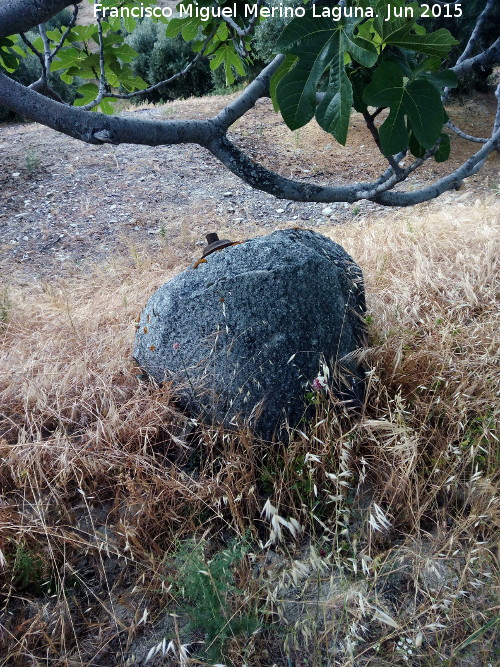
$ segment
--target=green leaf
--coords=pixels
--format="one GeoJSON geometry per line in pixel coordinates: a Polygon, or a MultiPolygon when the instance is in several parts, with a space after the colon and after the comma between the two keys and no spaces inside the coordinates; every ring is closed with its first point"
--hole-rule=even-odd
{"type": "Polygon", "coordinates": [[[452,88],[458,86],[458,80],[455,74],[452,70],[445,70],[441,72],[421,72],[418,78],[424,78],[430,83],[441,93],[444,88],[447,87],[452,88]]]}
{"type": "MultiPolygon", "coordinates": [[[[349,126],[351,108],[353,103],[353,92],[351,83],[345,72],[344,57],[343,51],[334,40],[335,50],[335,55],[330,65],[330,74],[328,88],[324,97],[318,106],[316,113],[316,119],[321,127],[326,131],[332,134],[341,145],[345,145],[349,126]]],[[[338,32],[335,38],[340,41],[341,37],[338,32]]]]}
{"type": "Polygon", "coordinates": [[[432,33],[422,35],[409,33],[400,36],[396,39],[392,39],[390,43],[399,47],[412,50],[420,53],[443,58],[447,56],[452,46],[458,43],[446,29],[440,29],[432,33]]]}
{"type": "Polygon", "coordinates": [[[184,40],[188,42],[193,40],[197,37],[199,29],[202,24],[201,19],[194,17],[188,17],[184,18],[172,18],[167,25],[166,32],[166,36],[170,38],[175,38],[181,33],[184,40]]]}
{"type": "Polygon", "coordinates": [[[409,136],[409,149],[412,155],[418,158],[422,158],[425,153],[425,148],[420,145],[412,131],[410,129],[409,136]]]}
{"type": "Polygon", "coordinates": [[[76,90],[84,97],[75,99],[74,106],[83,106],[89,103],[97,97],[98,91],[98,86],[92,83],[88,83],[81,86],[76,90]]]}
{"type": "Polygon", "coordinates": [[[367,106],[363,100],[363,93],[370,80],[367,71],[359,68],[350,75],[351,84],[353,89],[353,106],[356,111],[360,113],[363,113],[367,111],[367,106]]]}
{"type": "Polygon", "coordinates": [[[11,47],[10,47],[13,52],[22,57],[26,57],[26,52],[18,45],[16,44],[11,47]]]}
{"type": "Polygon", "coordinates": [[[138,54],[129,44],[123,43],[116,47],[114,47],[107,53],[111,54],[122,61],[128,63],[132,62],[137,56],[138,54]]]}
{"type": "Polygon", "coordinates": [[[121,22],[120,17],[107,17],[107,21],[109,22],[111,30],[115,32],[120,31],[121,27],[121,22]]]}
{"type": "Polygon", "coordinates": [[[279,112],[279,104],[276,95],[277,86],[281,80],[289,71],[297,61],[297,57],[289,54],[287,54],[284,59],[280,66],[273,75],[271,79],[269,88],[274,110],[279,112]]]}
{"type": "Polygon", "coordinates": [[[441,133],[440,137],[441,141],[440,145],[434,156],[435,161],[439,163],[448,160],[450,153],[451,147],[450,142],[450,138],[446,133],[441,133]]]}
{"type": "Polygon", "coordinates": [[[236,52],[232,43],[225,43],[218,48],[210,62],[210,67],[212,71],[214,71],[223,64],[226,75],[226,81],[227,85],[232,85],[235,80],[233,69],[241,76],[245,76],[245,68],[243,62],[236,52]]]}
{"type": "Polygon", "coordinates": [[[46,31],[46,34],[49,39],[55,42],[59,42],[60,38],[61,39],[62,35],[61,31],[58,29],[53,29],[55,30],[50,30],[46,31]]]}
{"type": "Polygon", "coordinates": [[[123,21],[125,29],[129,34],[133,32],[133,31],[137,25],[137,21],[132,17],[128,16],[123,18],[123,21]]]}
{"type": "Polygon", "coordinates": [[[114,112],[113,104],[116,104],[117,100],[113,98],[103,98],[99,104],[98,107],[102,112],[108,115],[112,115],[114,112]]]}
{"type": "Polygon", "coordinates": [[[407,148],[409,139],[405,118],[420,145],[428,149],[432,147],[440,135],[443,122],[442,104],[438,90],[426,80],[414,80],[409,83],[405,82],[400,68],[394,62],[384,62],[376,69],[372,82],[366,87],[363,97],[364,102],[369,105],[377,107],[390,107],[390,114],[379,129],[379,134],[384,156],[389,156],[407,148]]]}
{"type": "Polygon", "coordinates": [[[447,56],[452,46],[458,43],[447,29],[440,29],[432,33],[427,34],[424,26],[418,25],[417,20],[422,12],[417,3],[406,4],[404,0],[380,0],[377,4],[377,16],[374,20],[373,26],[379,35],[384,45],[391,45],[429,55],[443,58],[447,56]],[[394,14],[404,13],[400,18],[394,14]]]}
{"type": "Polygon", "coordinates": [[[393,44],[395,40],[399,39],[410,31],[416,23],[415,13],[418,17],[420,13],[419,6],[415,3],[406,6],[405,0],[379,0],[376,5],[376,15],[373,21],[373,27],[379,36],[382,44],[393,44]],[[396,12],[398,13],[403,12],[403,17],[395,16],[396,12]]]}
{"type": "Polygon", "coordinates": [[[277,84],[276,99],[285,122],[293,130],[301,127],[311,120],[315,113],[320,126],[330,133],[341,143],[345,143],[352,103],[352,86],[345,72],[345,55],[349,54],[352,59],[367,67],[373,66],[377,59],[377,53],[375,47],[367,41],[353,37],[354,30],[361,19],[344,19],[335,22],[325,17],[314,17],[311,10],[305,16],[294,19],[286,26],[277,43],[277,50],[294,55],[297,59],[295,63],[277,84]],[[322,75],[330,67],[330,73],[327,92],[317,108],[316,94],[322,75]]]}
{"type": "Polygon", "coordinates": [[[17,69],[19,62],[17,58],[12,54],[3,50],[0,50],[0,65],[9,73],[13,72],[17,69]]]}

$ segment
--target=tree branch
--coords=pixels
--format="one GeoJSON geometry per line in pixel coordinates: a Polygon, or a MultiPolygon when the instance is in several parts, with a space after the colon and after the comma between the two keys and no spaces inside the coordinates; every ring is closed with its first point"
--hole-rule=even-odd
{"type": "Polygon", "coordinates": [[[330,202],[357,201],[356,193],[358,189],[367,189],[371,184],[358,184],[350,186],[325,186],[296,181],[282,176],[270,170],[255,162],[233,144],[229,140],[225,135],[216,134],[212,140],[205,145],[209,151],[231,171],[240,178],[255,188],[269,193],[280,199],[286,199],[296,201],[322,202],[326,203],[330,202]]]}
{"type": "Polygon", "coordinates": [[[217,29],[216,27],[207,38],[201,51],[180,71],[170,77],[147,88],[126,94],[110,93],[109,96],[118,99],[130,99],[139,95],[148,93],[154,91],[171,83],[188,73],[194,66],[205,54],[207,48],[217,29]]]}
{"type": "Polygon", "coordinates": [[[59,42],[51,54],[51,61],[55,57],[64,44],[67,38],[75,24],[78,16],[79,8],[77,4],[74,4],[74,8],[72,17],[64,33],[63,33],[59,42]]]}
{"type": "Polygon", "coordinates": [[[231,125],[253,107],[258,99],[268,94],[270,80],[272,76],[284,59],[284,55],[277,55],[271,62],[254,80],[243,92],[239,97],[223,109],[214,119],[220,129],[225,132],[231,125]]]}
{"type": "Polygon", "coordinates": [[[491,152],[492,152],[500,146],[500,131],[497,131],[490,140],[475,154],[471,157],[452,173],[442,178],[430,186],[411,192],[385,192],[379,197],[372,199],[377,203],[388,206],[410,206],[434,199],[446,191],[460,186],[463,180],[473,175],[478,172],[491,152]]]}
{"type": "Polygon", "coordinates": [[[257,4],[256,2],[257,9],[256,13],[251,17],[249,22],[246,28],[241,28],[232,18],[228,17],[223,17],[223,19],[226,23],[239,37],[243,38],[249,35],[253,32],[254,28],[259,17],[259,11],[262,4],[262,0],[258,0],[257,4]]]}
{"type": "Polygon", "coordinates": [[[97,11],[96,16],[98,30],[99,50],[99,64],[100,68],[99,77],[99,84],[98,93],[95,99],[91,102],[80,107],[80,110],[85,111],[91,110],[97,106],[107,94],[109,86],[108,85],[105,72],[104,46],[102,26],[102,13],[97,11]]]}
{"type": "Polygon", "coordinates": [[[455,73],[458,78],[462,77],[470,71],[476,65],[488,66],[500,62],[500,36],[490,47],[481,53],[475,56],[462,61],[450,69],[455,73]]]}
{"type": "Polygon", "coordinates": [[[0,37],[4,37],[20,33],[24,33],[38,25],[45,22],[69,5],[81,2],[80,0],[0,0],[0,37]]]}
{"type": "Polygon", "coordinates": [[[110,116],[100,113],[89,113],[77,108],[60,104],[29,89],[0,72],[0,104],[4,105],[21,115],[74,138],[91,144],[112,143],[127,143],[154,146],[185,143],[195,143],[203,145],[211,139],[217,129],[211,120],[201,120],[156,122],[110,116]]]}
{"type": "Polygon", "coordinates": [[[474,51],[479,40],[480,34],[489,15],[495,4],[495,0],[487,0],[485,7],[479,16],[473,31],[463,52],[455,64],[458,65],[470,57],[474,51]]]}
{"type": "Polygon", "coordinates": [[[45,60],[44,56],[34,45],[27,37],[24,33],[20,33],[20,37],[25,44],[39,60],[43,71],[45,67],[45,60]]]}
{"type": "MultiPolygon", "coordinates": [[[[457,66],[469,58],[475,49],[479,40],[479,36],[490,13],[494,6],[494,0],[488,0],[483,10],[479,16],[473,31],[463,52],[457,60],[455,66],[457,66]]],[[[442,98],[443,104],[448,100],[451,88],[446,87],[443,92],[442,98]]]]}
{"type": "Polygon", "coordinates": [[[487,138],[479,138],[465,133],[453,123],[449,120],[445,125],[450,129],[456,134],[462,138],[469,141],[477,143],[485,143],[489,142],[487,138]]]}
{"type": "Polygon", "coordinates": [[[391,156],[385,156],[383,152],[380,139],[378,130],[375,124],[373,119],[382,111],[382,108],[378,108],[372,115],[366,110],[363,111],[362,114],[365,120],[366,125],[373,137],[375,143],[381,153],[387,160],[395,175],[399,175],[403,173],[401,168],[396,160],[391,156]]]}

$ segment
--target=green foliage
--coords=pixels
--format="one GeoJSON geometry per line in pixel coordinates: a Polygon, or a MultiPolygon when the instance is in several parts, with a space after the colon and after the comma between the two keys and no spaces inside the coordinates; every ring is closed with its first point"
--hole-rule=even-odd
{"type": "Polygon", "coordinates": [[[254,632],[258,625],[254,614],[242,615],[233,609],[233,601],[242,594],[235,585],[234,569],[239,565],[249,549],[244,542],[234,542],[209,560],[205,558],[203,544],[190,541],[181,545],[174,558],[177,566],[177,575],[171,578],[171,582],[177,594],[182,600],[181,609],[190,621],[185,629],[186,633],[203,630],[205,634],[205,657],[211,663],[224,661],[224,646],[231,637],[254,632]]]}
{"type": "Polygon", "coordinates": [[[395,62],[383,62],[376,70],[371,83],[366,87],[363,98],[366,103],[375,107],[390,107],[390,114],[379,129],[379,133],[384,155],[389,156],[399,152],[407,147],[409,138],[408,129],[410,129],[418,143],[425,148],[430,150],[440,135],[444,117],[443,112],[439,113],[434,112],[436,108],[442,107],[438,90],[426,80],[416,78],[409,82],[405,81],[400,67],[395,62]]]}
{"type": "Polygon", "coordinates": [[[25,548],[22,544],[17,545],[13,566],[13,575],[12,573],[13,584],[16,590],[31,592],[37,595],[43,593],[46,568],[40,556],[25,548]]]}
{"type": "MultiPolygon", "coordinates": [[[[447,118],[440,99],[443,88],[458,85],[454,75],[442,66],[457,40],[443,27],[428,31],[433,21],[422,17],[423,10],[418,3],[405,0],[352,0],[343,8],[318,5],[308,8],[303,17],[258,19],[255,38],[239,35],[216,13],[209,10],[234,5],[225,0],[209,1],[184,0],[177,8],[197,7],[192,16],[140,20],[119,17],[117,8],[133,8],[133,0],[107,0],[103,4],[108,10],[113,7],[116,15],[106,14],[101,23],[102,28],[106,79],[111,90],[138,92],[181,71],[190,60],[203,50],[204,55],[186,74],[167,86],[133,99],[154,102],[205,94],[216,85],[231,85],[248,77],[256,62],[269,60],[273,52],[285,52],[285,60],[272,78],[270,89],[274,105],[292,130],[302,127],[313,118],[342,145],[346,144],[352,108],[368,115],[368,106],[388,108],[390,113],[379,129],[381,148],[386,157],[406,149],[419,158],[427,150],[434,148],[436,161],[445,161],[449,155],[449,141],[441,129],[447,118]]],[[[76,25],[51,66],[59,81],[74,88],[70,100],[78,107],[90,103],[98,96],[100,72],[98,25],[76,25]]],[[[16,77],[23,76],[20,59],[28,63],[31,58],[13,37],[0,41],[0,65],[16,77]]],[[[68,12],[47,29],[53,46],[59,42],[70,16],[68,12]]],[[[97,108],[111,114],[116,100],[105,96],[97,108]]],[[[242,2],[235,3],[239,11],[233,19],[242,28],[246,26],[242,2]]],[[[143,7],[155,6],[154,0],[144,0],[143,7]]],[[[42,44],[39,36],[34,43],[41,50],[42,44]]],[[[283,3],[272,0],[271,8],[283,3]]]]}
{"type": "Polygon", "coordinates": [[[7,287],[4,287],[0,293],[0,331],[5,327],[9,319],[9,313],[12,305],[9,297],[9,293],[7,287]]]}
{"type": "Polygon", "coordinates": [[[30,149],[26,151],[25,160],[25,166],[28,173],[31,174],[37,171],[40,165],[40,159],[38,154],[34,150],[30,149]]]}
{"type": "Polygon", "coordinates": [[[326,18],[314,18],[311,10],[304,17],[294,19],[284,30],[277,44],[277,49],[293,55],[296,59],[294,64],[281,79],[276,89],[276,100],[285,121],[292,130],[301,127],[311,120],[315,113],[318,123],[341,143],[345,145],[349,121],[350,110],[353,101],[351,84],[345,72],[345,55],[349,54],[359,62],[368,67],[375,63],[377,56],[375,48],[367,42],[363,43],[352,35],[359,19],[348,19],[336,23],[326,18]],[[317,105],[316,94],[320,80],[326,68],[330,69],[330,74],[327,91],[321,103],[317,105]]]}
{"type": "MultiPolygon", "coordinates": [[[[171,39],[166,36],[165,26],[145,18],[126,39],[126,43],[137,53],[132,64],[132,73],[149,82],[154,83],[168,78],[180,71],[193,56],[190,46],[179,36],[171,39]]],[[[203,57],[185,76],[181,77],[172,83],[158,90],[139,95],[133,99],[139,102],[145,101],[152,102],[167,101],[180,98],[205,95],[210,91],[213,85],[208,60],[203,57]]]]}
{"type": "MultiPolygon", "coordinates": [[[[384,154],[390,156],[409,147],[414,154],[432,148],[441,135],[442,127],[446,119],[440,97],[443,87],[457,85],[453,73],[439,71],[442,60],[456,41],[446,29],[440,29],[430,34],[416,22],[421,12],[416,4],[406,4],[404,0],[397,0],[389,4],[389,0],[367,0],[357,4],[364,5],[366,15],[348,15],[332,21],[330,8],[309,10],[304,17],[296,17],[284,28],[275,49],[288,55],[274,76],[271,85],[271,93],[275,107],[279,109],[286,123],[292,130],[303,126],[315,116],[319,125],[344,145],[347,138],[351,108],[365,113],[368,106],[389,107],[390,113],[380,129],[380,140],[384,154]],[[324,86],[326,90],[319,104],[317,94],[324,86]],[[402,12],[402,17],[391,16],[396,7],[402,12]],[[369,9],[374,9],[374,17],[369,17],[369,9]],[[325,72],[329,76],[325,85],[325,72]]],[[[437,159],[441,161],[448,157],[447,144],[444,138],[437,159]]]]}
{"type": "MultiPolygon", "coordinates": [[[[41,66],[38,59],[26,46],[19,37],[15,37],[16,53],[22,53],[24,57],[18,58],[18,63],[14,71],[9,74],[13,79],[26,86],[28,86],[39,79],[41,72],[41,66]]],[[[49,85],[56,94],[66,103],[73,104],[78,95],[77,89],[83,82],[80,77],[75,77],[70,81],[62,79],[56,74],[50,73],[48,79],[49,85]]],[[[0,122],[5,121],[18,119],[16,114],[0,105],[0,122]]],[[[27,34],[28,39],[33,43],[40,39],[38,33],[29,31],[27,34]]]]}

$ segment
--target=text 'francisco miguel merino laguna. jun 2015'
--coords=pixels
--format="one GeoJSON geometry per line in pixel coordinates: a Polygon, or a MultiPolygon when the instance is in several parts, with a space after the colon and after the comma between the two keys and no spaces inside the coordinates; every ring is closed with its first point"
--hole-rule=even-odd
{"type": "MultiPolygon", "coordinates": [[[[376,10],[371,7],[345,6],[324,7],[313,5],[307,8],[302,6],[293,6],[283,3],[269,7],[263,7],[256,3],[248,3],[236,2],[231,5],[222,6],[218,5],[206,6],[199,6],[195,4],[178,5],[175,9],[167,6],[145,6],[141,3],[131,7],[106,7],[98,3],[94,4],[94,17],[98,16],[114,18],[171,18],[175,16],[181,18],[199,18],[203,21],[207,21],[213,18],[234,19],[240,17],[250,19],[259,16],[263,18],[279,17],[292,18],[305,16],[307,12],[312,12],[312,16],[316,18],[323,17],[338,21],[344,18],[352,18],[369,19],[377,16],[376,10]]],[[[460,18],[462,14],[461,4],[446,5],[422,3],[420,17],[425,18],[438,17],[442,16],[446,18],[460,18]]],[[[384,20],[389,21],[395,18],[414,18],[415,12],[415,7],[411,5],[404,6],[388,4],[384,20]]]]}

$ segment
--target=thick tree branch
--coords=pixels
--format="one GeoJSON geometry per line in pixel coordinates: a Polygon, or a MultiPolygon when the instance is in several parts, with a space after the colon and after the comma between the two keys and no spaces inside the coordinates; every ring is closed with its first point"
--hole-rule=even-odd
{"type": "MultiPolygon", "coordinates": [[[[457,185],[480,169],[491,152],[499,147],[500,139],[500,109],[497,114],[494,134],[478,152],[452,173],[431,186],[412,192],[396,192],[391,190],[434,153],[438,145],[404,169],[399,163],[406,154],[402,153],[390,159],[390,168],[375,182],[337,186],[314,184],[286,178],[256,163],[228,140],[226,133],[230,126],[252,108],[260,97],[268,94],[270,78],[282,62],[283,56],[277,56],[246,89],[241,95],[213,118],[202,121],[145,121],[132,118],[112,117],[97,113],[89,114],[82,108],[68,107],[41,96],[0,73],[0,103],[22,115],[75,138],[92,144],[111,143],[127,143],[154,146],[184,143],[194,143],[206,148],[234,173],[255,188],[268,192],[281,199],[322,202],[354,202],[364,198],[389,206],[407,206],[426,201],[457,185]]],[[[462,76],[477,64],[486,65],[500,60],[500,37],[491,47],[481,54],[461,61],[453,68],[457,76],[462,76]]],[[[37,23],[42,23],[40,16],[44,13],[56,13],[56,0],[25,0],[33,17],[37,9],[37,23]]],[[[100,95],[108,91],[104,70],[102,30],[100,34],[100,95]]],[[[41,55],[46,71],[53,56],[44,39],[45,53],[41,55]]],[[[375,115],[368,115],[375,141],[377,132],[373,122],[375,115]]],[[[20,0],[14,0],[8,4],[10,17],[13,3],[18,10],[20,0]]],[[[6,6],[6,0],[0,0],[0,18],[6,6]]],[[[496,94],[500,97],[500,87],[496,94]]]]}
{"type": "Polygon", "coordinates": [[[156,122],[110,116],[99,113],[89,113],[77,108],[60,104],[33,91],[0,73],[0,104],[4,105],[21,115],[74,138],[91,144],[110,143],[127,143],[154,146],[184,143],[195,143],[203,145],[211,139],[215,132],[215,126],[211,120],[201,120],[156,122]]]}
{"type": "Polygon", "coordinates": [[[495,119],[494,124],[493,134],[497,133],[500,129],[500,82],[497,86],[495,94],[497,101],[497,106],[496,115],[495,119]]]}
{"type": "MultiPolygon", "coordinates": [[[[0,73],[0,104],[4,104],[18,113],[75,138],[92,144],[109,143],[128,143],[153,146],[183,143],[195,143],[207,148],[227,167],[246,182],[256,188],[270,193],[279,198],[299,201],[332,202],[355,202],[362,198],[369,198],[381,204],[391,206],[407,206],[429,200],[456,186],[469,176],[477,172],[486,158],[500,144],[500,130],[481,149],[458,169],[432,186],[413,192],[379,192],[394,186],[400,178],[393,173],[383,182],[353,184],[349,186],[326,186],[295,181],[281,176],[254,162],[230,142],[225,135],[225,128],[221,125],[219,117],[203,121],[144,121],[95,113],[91,114],[79,109],[59,104],[28,89],[0,73]]],[[[259,88],[255,87],[249,98],[243,100],[244,107],[259,96],[259,88]]]]}
{"type": "MultiPolygon", "coordinates": [[[[70,4],[75,4],[75,0],[0,0],[0,37],[5,37],[19,33],[23,33],[48,20],[70,4]]],[[[76,4],[82,1],[76,0],[76,4]]]]}
{"type": "Polygon", "coordinates": [[[254,161],[228,140],[226,136],[215,135],[212,141],[208,142],[206,146],[211,153],[224,164],[227,168],[254,188],[267,192],[280,199],[286,199],[296,201],[310,201],[326,203],[330,202],[357,201],[356,191],[369,189],[371,184],[358,184],[350,186],[325,186],[296,181],[282,176],[262,166],[254,161]]]}

